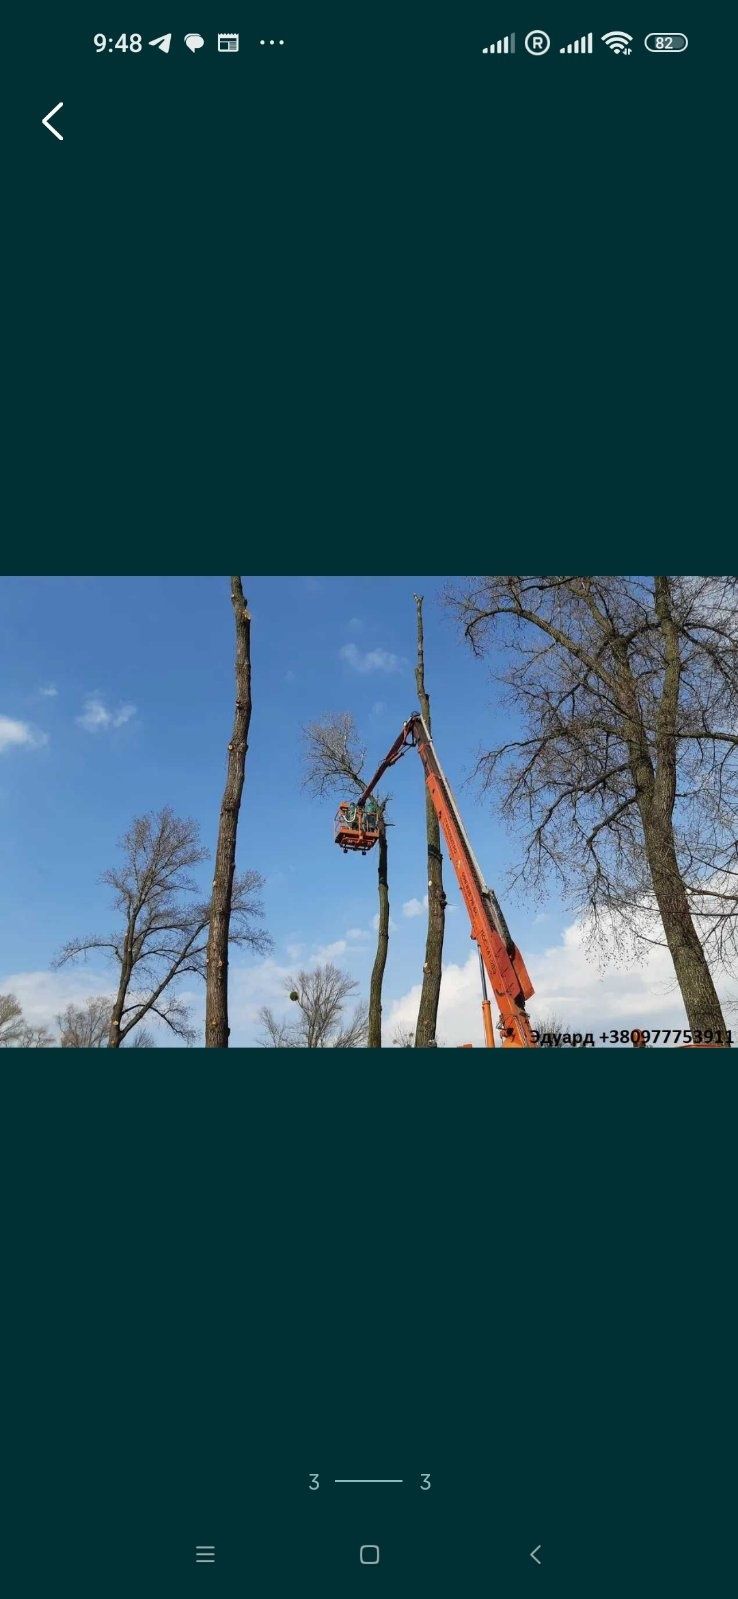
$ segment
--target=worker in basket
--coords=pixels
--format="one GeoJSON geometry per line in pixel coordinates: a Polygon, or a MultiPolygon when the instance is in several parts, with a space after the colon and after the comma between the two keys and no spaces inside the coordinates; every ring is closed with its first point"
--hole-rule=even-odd
{"type": "Polygon", "coordinates": [[[365,802],[364,811],[364,831],[369,832],[377,832],[379,824],[379,808],[378,803],[374,797],[370,796],[365,802]]]}

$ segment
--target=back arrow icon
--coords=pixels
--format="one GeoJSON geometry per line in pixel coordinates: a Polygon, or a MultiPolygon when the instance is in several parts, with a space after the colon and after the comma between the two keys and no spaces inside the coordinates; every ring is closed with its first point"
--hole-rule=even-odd
{"type": "Polygon", "coordinates": [[[63,142],[63,136],[56,128],[52,126],[51,120],[54,116],[63,106],[63,102],[58,102],[46,115],[42,120],[43,125],[59,140],[63,142]]]}
{"type": "Polygon", "coordinates": [[[534,1562],[540,1566],[542,1563],[538,1557],[538,1553],[541,1549],[542,1546],[539,1544],[530,1553],[530,1557],[534,1562]]]}

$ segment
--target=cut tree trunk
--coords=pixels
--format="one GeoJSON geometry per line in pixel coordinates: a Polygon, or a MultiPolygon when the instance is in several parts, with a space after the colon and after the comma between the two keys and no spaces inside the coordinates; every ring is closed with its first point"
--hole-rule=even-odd
{"type": "MultiPolygon", "coordinates": [[[[415,1047],[428,1047],[435,1043],[438,1006],[440,995],[446,900],[443,888],[441,843],[439,822],[430,796],[426,786],[426,818],[428,881],[428,924],[422,986],[415,1037],[415,1047]]],[[[417,615],[417,663],[415,675],[420,710],[429,733],[431,729],[430,703],[424,676],[424,640],[422,610],[423,596],[415,596],[417,615]]]]}
{"type": "Polygon", "coordinates": [[[251,694],[250,618],[240,576],[231,577],[231,598],[234,612],[236,643],[235,664],[235,712],[232,736],[229,744],[227,773],[221,808],[212,895],[207,955],[205,1045],[211,1048],[227,1048],[229,1037],[228,1008],[228,957],[232,893],[235,868],[237,831],[245,774],[245,764],[252,704],[251,694]]]}
{"type": "Polygon", "coordinates": [[[122,1039],[122,1024],[123,1012],[133,969],[132,946],[133,930],[131,924],[130,912],[125,937],[119,985],[112,1011],[109,1029],[108,1044],[110,1048],[121,1047],[122,1039]]]}
{"type": "Polygon", "coordinates": [[[382,1048],[382,986],[388,951],[390,914],[388,880],[388,853],[386,832],[383,818],[380,819],[378,874],[378,896],[379,904],[377,949],[370,984],[367,1048],[382,1048]]]}
{"type": "Polygon", "coordinates": [[[121,980],[112,1012],[108,1037],[108,1047],[113,1048],[121,1046],[121,1021],[127,985],[121,980]]]}

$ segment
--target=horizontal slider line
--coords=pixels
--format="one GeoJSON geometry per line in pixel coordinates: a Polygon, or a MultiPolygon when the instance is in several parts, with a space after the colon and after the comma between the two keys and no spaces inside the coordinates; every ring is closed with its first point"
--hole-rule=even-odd
{"type": "Polygon", "coordinates": [[[382,1484],[403,1483],[404,1479],[334,1479],[334,1484],[382,1484]]]}

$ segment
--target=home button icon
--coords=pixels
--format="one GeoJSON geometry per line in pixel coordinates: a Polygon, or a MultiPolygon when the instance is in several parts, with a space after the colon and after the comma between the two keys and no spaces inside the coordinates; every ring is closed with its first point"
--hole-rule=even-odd
{"type": "Polygon", "coordinates": [[[360,1562],[365,1565],[378,1565],[380,1560],[380,1550],[378,1545],[374,1544],[369,1544],[360,1546],[360,1562]]]}

